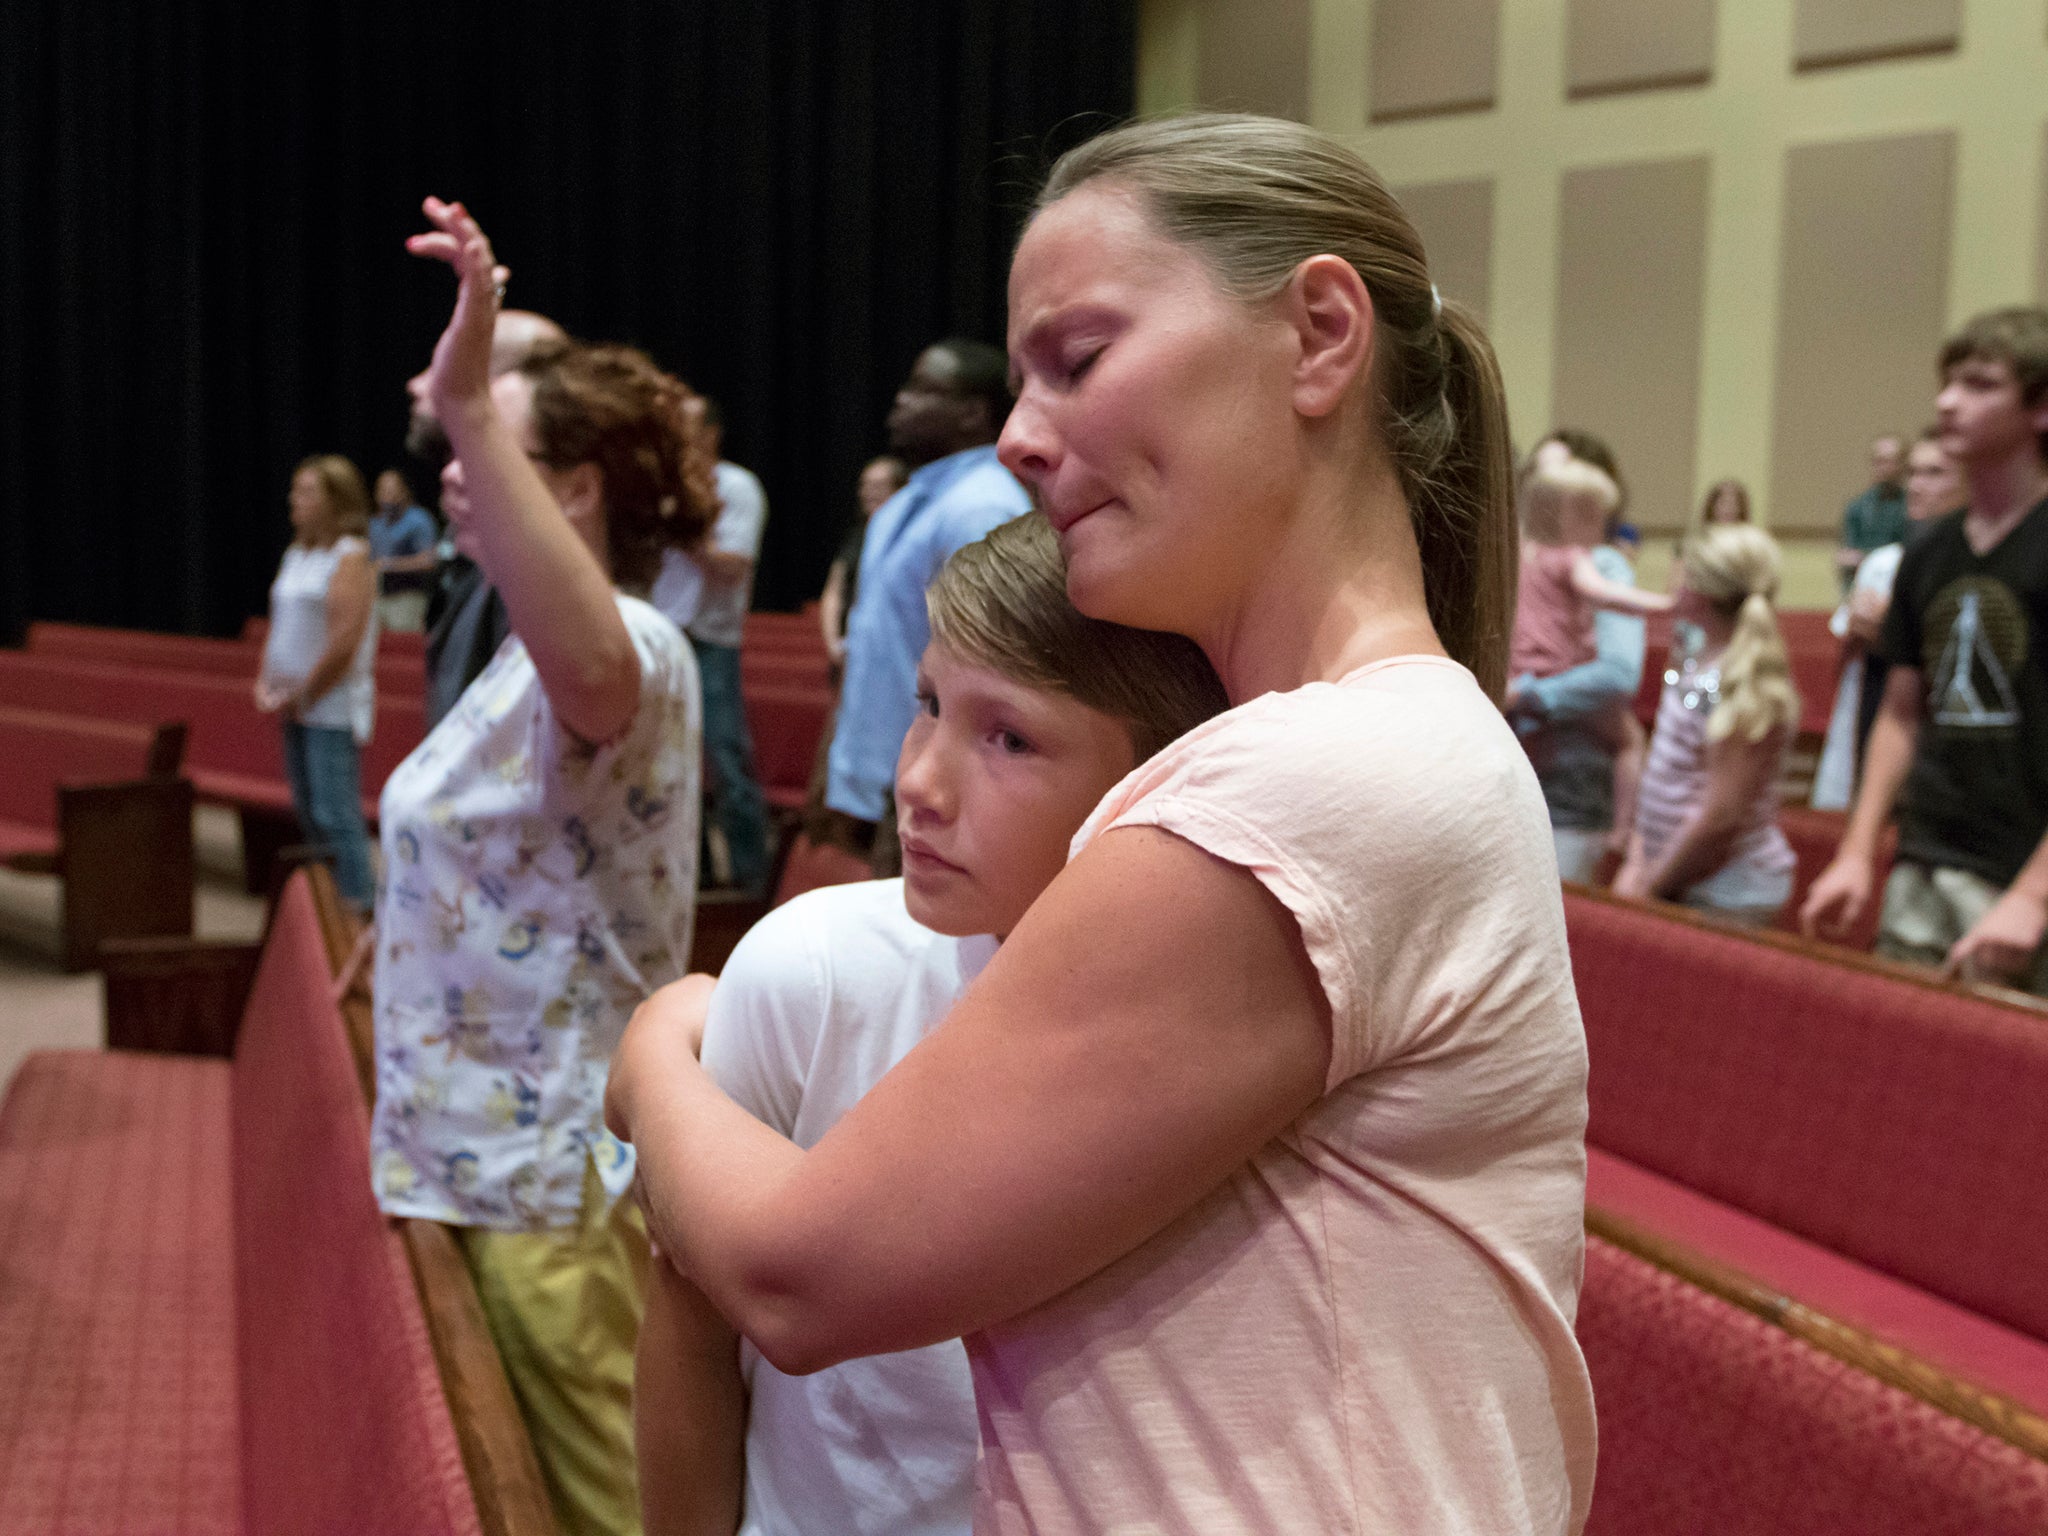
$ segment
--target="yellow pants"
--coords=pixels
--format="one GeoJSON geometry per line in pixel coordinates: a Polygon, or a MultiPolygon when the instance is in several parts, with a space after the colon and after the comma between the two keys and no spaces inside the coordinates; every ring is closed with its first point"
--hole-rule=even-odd
{"type": "Polygon", "coordinates": [[[582,1218],[575,1227],[530,1234],[464,1227],[460,1233],[479,1297],[536,1451],[558,1520],[567,1536],[639,1536],[641,1525],[634,1451],[633,1358],[642,1313],[648,1244],[642,1213],[629,1197],[606,1209],[603,1191],[592,1169],[586,1175],[582,1218]]]}

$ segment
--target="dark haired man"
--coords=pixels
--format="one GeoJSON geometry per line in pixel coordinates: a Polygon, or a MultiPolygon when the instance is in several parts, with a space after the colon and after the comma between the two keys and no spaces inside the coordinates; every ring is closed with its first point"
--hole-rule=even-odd
{"type": "Polygon", "coordinates": [[[1889,612],[1874,652],[1890,666],[1881,707],[1865,748],[1864,777],[1839,854],[1810,890],[1801,915],[1808,932],[1837,933],[1851,926],[1871,897],[1872,867],[1880,833],[1896,802],[1901,812],[1898,862],[1884,890],[1879,952],[2048,993],[2048,656],[2048,332],[2048,309],[2012,308],[1979,315],[1943,347],[1936,441],[1964,472],[1969,504],[1926,529],[1903,553],[1889,612]]]}
{"type": "Polygon", "coordinates": [[[897,757],[916,710],[916,667],[930,636],[924,589],[954,551],[1030,508],[1028,494],[996,459],[994,443],[1010,406],[1006,354],[987,343],[955,338],[925,348],[896,397],[887,421],[891,449],[914,469],[906,485],[868,521],[860,559],[861,583],[846,630],[846,664],[837,726],[828,759],[825,805],[844,819],[852,842],[868,844],[877,875],[896,875],[899,856],[894,827],[893,782],[897,757]]]}

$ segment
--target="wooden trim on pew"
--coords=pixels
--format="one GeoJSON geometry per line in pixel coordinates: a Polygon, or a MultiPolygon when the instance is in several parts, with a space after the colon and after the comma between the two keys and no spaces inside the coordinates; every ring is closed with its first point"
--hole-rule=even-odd
{"type": "Polygon", "coordinates": [[[2017,1008],[2048,1020],[2048,1000],[1999,984],[1946,980],[1930,968],[1892,960],[1781,930],[1753,928],[1719,919],[1706,910],[1654,899],[1644,900],[1620,896],[1605,888],[1566,880],[1564,888],[1577,897],[1650,912],[1663,919],[1684,924],[1725,937],[1736,937],[1829,964],[1904,982],[1950,996],[1968,997],[2017,1008]]]}
{"type": "Polygon", "coordinates": [[[1587,1232],[1775,1326],[1824,1353],[1965,1422],[2039,1460],[2048,1461],[2048,1420],[2010,1399],[1961,1380],[1914,1354],[1807,1306],[1763,1284],[1743,1272],[1610,1213],[1589,1206],[1584,1220],[1587,1232]]]}
{"type": "MultiPolygon", "coordinates": [[[[484,1536],[559,1536],[559,1530],[531,1442],[454,1231],[439,1223],[402,1217],[394,1222],[406,1247],[484,1536]]],[[[306,865],[332,972],[346,987],[338,1000],[367,1102],[374,1102],[374,1028],[366,967],[357,951],[364,927],[341,900],[325,864],[306,865]]]]}

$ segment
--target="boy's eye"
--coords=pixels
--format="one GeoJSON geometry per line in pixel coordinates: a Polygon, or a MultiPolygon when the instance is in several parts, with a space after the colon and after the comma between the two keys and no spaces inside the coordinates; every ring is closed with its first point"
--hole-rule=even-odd
{"type": "Polygon", "coordinates": [[[997,743],[1005,753],[1012,755],[1021,755],[1033,750],[1031,742],[1013,731],[1000,729],[996,734],[997,743]]]}
{"type": "Polygon", "coordinates": [[[920,713],[935,718],[938,714],[938,701],[934,692],[928,689],[920,689],[915,696],[918,707],[920,713]]]}

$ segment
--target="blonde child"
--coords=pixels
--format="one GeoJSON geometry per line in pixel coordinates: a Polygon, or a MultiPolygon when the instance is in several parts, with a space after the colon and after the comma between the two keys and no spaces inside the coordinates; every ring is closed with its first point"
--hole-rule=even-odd
{"type": "MultiPolygon", "coordinates": [[[[1066,859],[1070,842],[1095,804],[1130,771],[1169,742],[1227,706],[1220,681],[1192,641],[1082,618],[1069,604],[1057,544],[1042,515],[1030,513],[953,554],[926,596],[933,637],[918,672],[920,710],[903,747],[895,780],[904,877],[813,890],[771,913],[742,940],[723,973],[706,1023],[700,1057],[719,1085],[753,1115],[809,1148],[948,1011],[1066,859]]],[[[647,1531],[891,1533],[895,1536],[968,1536],[978,1430],[966,1351],[958,1341],[846,1363],[803,1377],[782,1374],[745,1344],[685,1280],[657,1264],[639,1356],[639,1439],[643,1505],[647,1531]]]]}
{"type": "MultiPolygon", "coordinates": [[[[1510,677],[1552,677],[1595,659],[1594,615],[1600,608],[1641,616],[1670,611],[1671,597],[1645,592],[1602,575],[1591,552],[1605,537],[1608,523],[1620,502],[1620,491],[1610,476],[1582,459],[1542,456],[1521,490],[1522,542],[1510,677]]],[[[1624,700],[1590,724],[1612,749],[1614,758],[1614,818],[1608,846],[1617,853],[1626,846],[1646,747],[1645,735],[1624,700]]]]}

